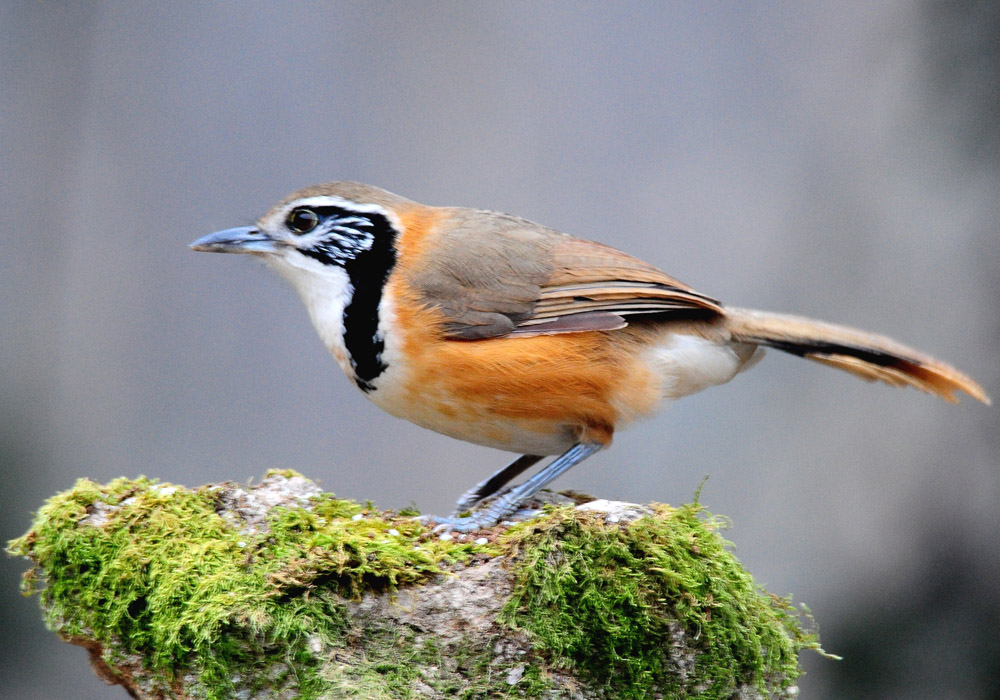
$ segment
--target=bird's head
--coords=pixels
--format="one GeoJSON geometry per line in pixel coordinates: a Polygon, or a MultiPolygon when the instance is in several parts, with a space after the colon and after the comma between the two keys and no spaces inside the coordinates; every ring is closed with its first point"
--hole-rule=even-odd
{"type": "Polygon", "coordinates": [[[380,310],[385,285],[396,264],[396,242],[401,229],[399,214],[416,204],[375,187],[349,182],[336,182],[304,189],[292,194],[261,217],[255,225],[226,229],[201,238],[190,244],[195,251],[251,254],[262,259],[288,280],[300,295],[320,336],[344,369],[364,391],[371,391],[375,380],[387,366],[383,358],[384,330],[380,324],[380,310]]]}
{"type": "Polygon", "coordinates": [[[264,259],[294,283],[301,283],[300,276],[340,274],[362,267],[369,273],[376,265],[387,272],[394,262],[394,242],[399,226],[395,213],[407,200],[375,187],[348,182],[336,182],[304,189],[294,193],[273,207],[253,225],[226,229],[203,237],[189,244],[195,251],[251,254],[264,259]]]}

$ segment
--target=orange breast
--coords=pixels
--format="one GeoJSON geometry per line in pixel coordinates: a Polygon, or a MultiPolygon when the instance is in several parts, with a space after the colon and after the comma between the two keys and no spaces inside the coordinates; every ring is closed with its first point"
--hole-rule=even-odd
{"type": "Polygon", "coordinates": [[[660,398],[657,379],[638,358],[642,337],[627,331],[578,333],[546,336],[501,338],[473,341],[444,340],[440,328],[443,321],[436,310],[421,308],[397,291],[395,330],[402,335],[399,350],[405,365],[399,379],[386,410],[423,426],[468,441],[522,453],[555,454],[582,440],[610,444],[616,425],[652,411],[660,398]]]}

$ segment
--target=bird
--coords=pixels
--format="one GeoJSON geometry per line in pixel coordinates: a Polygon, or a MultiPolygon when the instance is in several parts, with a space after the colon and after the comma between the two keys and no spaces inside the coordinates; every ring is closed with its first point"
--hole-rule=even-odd
{"type": "Polygon", "coordinates": [[[487,528],[516,513],[535,494],[573,466],[611,444],[615,432],[675,400],[727,382],[759,361],[769,347],[842,370],[866,380],[912,387],[955,403],[959,390],[988,405],[990,400],[982,386],[951,366],[886,337],[804,317],[729,306],[696,290],[649,264],[609,246],[578,238],[513,215],[488,210],[424,205],[374,186],[341,180],[300,189],[271,208],[254,225],[216,231],[189,244],[195,251],[250,254],[263,260],[290,283],[306,307],[318,335],[345,374],[367,398],[388,413],[453,438],[520,454],[515,460],[463,493],[451,516],[429,518],[439,528],[464,532],[487,528]],[[518,485],[504,489],[516,477],[551,455],[554,459],[518,485]]]}

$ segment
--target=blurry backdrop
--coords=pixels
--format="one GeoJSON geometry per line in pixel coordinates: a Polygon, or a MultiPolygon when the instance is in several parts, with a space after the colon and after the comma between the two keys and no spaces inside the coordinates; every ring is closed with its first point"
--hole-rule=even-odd
{"type": "MultiPolygon", "coordinates": [[[[300,303],[272,272],[246,258],[194,254],[186,244],[207,231],[248,223],[295,187],[338,178],[373,183],[425,203],[497,208],[627,250],[725,302],[803,313],[880,331],[950,360],[1000,394],[1000,224],[1000,24],[996,2],[550,3],[517,2],[47,3],[8,0],[0,4],[0,532],[4,541],[23,532],[45,498],[83,476],[101,480],[143,474],[189,485],[259,477],[271,467],[296,467],[342,496],[443,513],[458,493],[506,461],[509,455],[452,441],[381,414],[345,380],[315,335],[300,303]]],[[[956,408],[916,392],[867,385],[841,373],[774,353],[753,371],[618,436],[615,448],[588,461],[556,484],[628,501],[686,501],[707,473],[702,501],[734,522],[727,534],[742,559],[768,589],[808,603],[823,627],[825,646],[845,661],[805,657],[804,698],[1000,698],[1000,412],[967,401],[956,408]]],[[[0,696],[7,698],[125,698],[93,677],[81,650],[60,643],[43,629],[36,603],[15,593],[23,561],[0,561],[0,696]]]]}

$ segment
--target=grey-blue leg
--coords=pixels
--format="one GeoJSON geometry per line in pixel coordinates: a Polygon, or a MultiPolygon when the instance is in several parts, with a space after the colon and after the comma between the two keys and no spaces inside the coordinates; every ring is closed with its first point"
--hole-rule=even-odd
{"type": "Polygon", "coordinates": [[[496,499],[484,507],[463,518],[429,518],[430,521],[437,524],[437,529],[452,530],[466,532],[493,526],[499,521],[517,511],[521,504],[569,469],[601,449],[602,445],[595,443],[578,443],[564,453],[527,480],[496,499]]]}
{"type": "Polygon", "coordinates": [[[475,505],[498,492],[505,485],[542,459],[542,456],[525,454],[521,456],[483,481],[480,482],[466,492],[457,500],[453,514],[453,517],[471,509],[475,505]]]}

